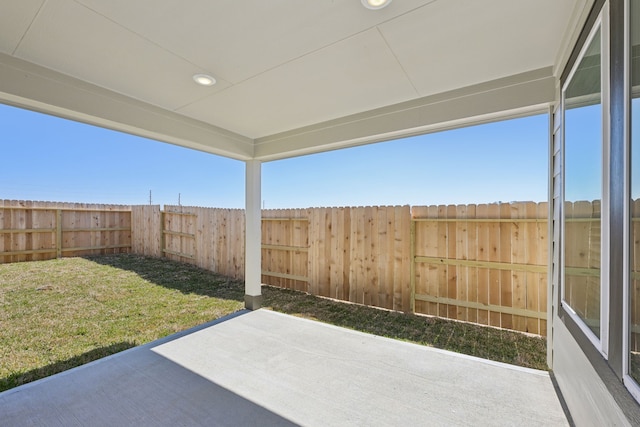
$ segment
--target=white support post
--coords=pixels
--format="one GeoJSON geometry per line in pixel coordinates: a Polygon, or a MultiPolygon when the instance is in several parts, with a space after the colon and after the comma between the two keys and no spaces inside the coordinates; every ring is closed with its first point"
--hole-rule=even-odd
{"type": "Polygon", "coordinates": [[[261,162],[256,160],[250,160],[246,162],[246,187],[245,192],[246,196],[245,211],[245,308],[253,310],[260,308],[262,299],[261,290],[261,162]]]}

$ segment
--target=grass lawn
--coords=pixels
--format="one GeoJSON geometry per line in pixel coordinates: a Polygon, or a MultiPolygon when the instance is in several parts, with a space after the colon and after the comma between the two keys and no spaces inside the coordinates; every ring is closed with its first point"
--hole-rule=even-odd
{"type": "MultiPolygon", "coordinates": [[[[114,255],[89,258],[66,258],[54,260],[0,265],[0,391],[53,374],[215,319],[243,308],[243,283],[186,264],[134,255],[114,255]]],[[[363,331],[527,367],[546,369],[546,345],[544,339],[513,332],[458,322],[392,312],[329,300],[291,291],[263,287],[264,305],[274,310],[363,331]]]]}

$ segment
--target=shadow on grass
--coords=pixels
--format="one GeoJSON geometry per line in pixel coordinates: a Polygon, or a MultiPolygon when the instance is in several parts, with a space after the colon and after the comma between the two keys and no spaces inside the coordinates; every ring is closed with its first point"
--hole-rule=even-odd
{"type": "Polygon", "coordinates": [[[244,302],[244,285],[242,281],[232,279],[189,264],[163,259],[130,254],[91,256],[85,258],[96,263],[130,271],[154,284],[179,291],[186,294],[194,293],[210,297],[244,302]]]}
{"type": "Polygon", "coordinates": [[[308,318],[364,332],[452,351],[477,357],[536,369],[547,370],[546,357],[546,340],[541,337],[530,336],[516,332],[504,330],[473,324],[443,319],[382,310],[370,307],[338,302],[301,293],[268,287],[263,287],[264,305],[276,311],[308,318]]]}
{"type": "Polygon", "coordinates": [[[11,374],[8,376],[0,379],[0,392],[62,372],[88,363],[131,348],[138,345],[132,342],[120,342],[111,345],[94,349],[82,354],[66,360],[60,361],[41,367],[25,372],[19,372],[11,374]]]}

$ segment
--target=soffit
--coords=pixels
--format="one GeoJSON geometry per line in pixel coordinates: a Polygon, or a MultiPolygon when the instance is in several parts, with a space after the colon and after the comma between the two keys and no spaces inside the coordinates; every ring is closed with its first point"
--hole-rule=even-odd
{"type": "Polygon", "coordinates": [[[421,96],[431,95],[553,65],[555,56],[560,47],[559,35],[561,37],[575,5],[573,1],[517,1],[502,0],[480,1],[451,0],[439,1],[380,25],[380,31],[421,96]],[[428,29],[428,37],[412,36],[428,29]]]}

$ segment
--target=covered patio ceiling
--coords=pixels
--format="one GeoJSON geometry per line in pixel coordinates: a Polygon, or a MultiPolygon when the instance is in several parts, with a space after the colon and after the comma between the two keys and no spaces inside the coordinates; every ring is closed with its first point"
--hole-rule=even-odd
{"type": "Polygon", "coordinates": [[[243,0],[192,0],[186,3],[168,0],[5,0],[0,3],[0,102],[127,132],[241,160],[271,160],[373,142],[541,111],[555,100],[557,78],[572,43],[591,6],[593,0],[394,0],[388,7],[375,11],[364,8],[360,0],[271,1],[243,0]],[[196,85],[191,76],[200,73],[212,75],[218,82],[208,88],[196,85]]]}

